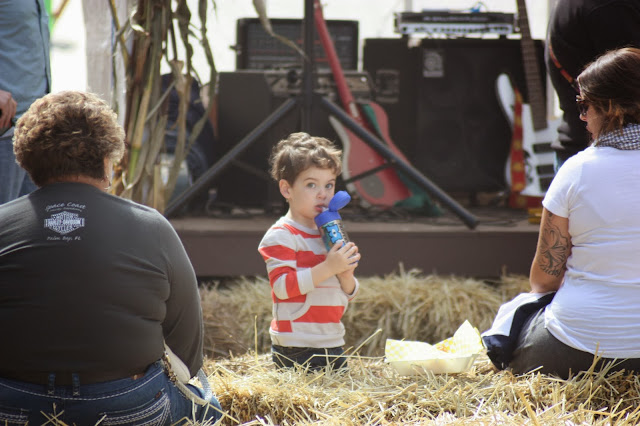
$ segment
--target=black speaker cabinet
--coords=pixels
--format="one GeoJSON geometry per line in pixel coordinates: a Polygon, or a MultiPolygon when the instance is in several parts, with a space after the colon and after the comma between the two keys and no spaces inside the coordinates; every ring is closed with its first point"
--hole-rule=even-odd
{"type": "MultiPolygon", "coordinates": [[[[242,70],[233,72],[223,72],[219,73],[218,120],[220,150],[225,154],[252,131],[288,98],[300,95],[301,91],[302,76],[300,70],[242,70]]],[[[268,160],[272,147],[280,140],[295,132],[300,131],[300,108],[296,108],[272,127],[239,156],[216,178],[213,186],[217,188],[217,197],[220,202],[242,207],[252,207],[270,209],[283,203],[277,185],[268,175],[268,160]]],[[[356,100],[371,100],[372,88],[368,74],[355,71],[344,71],[347,84],[356,100]]],[[[313,135],[325,137],[341,145],[337,135],[331,126],[326,112],[318,105],[312,110],[311,129],[305,130],[313,135]]],[[[314,83],[316,92],[339,104],[334,81],[329,70],[321,70],[314,74],[314,83]]]]}
{"type": "MultiPolygon", "coordinates": [[[[237,52],[236,61],[236,69],[274,69],[288,67],[302,67],[302,59],[299,53],[267,33],[258,18],[242,18],[237,20],[236,34],[237,42],[235,48],[237,52]]],[[[356,70],[358,66],[358,50],[359,46],[358,21],[350,20],[327,20],[326,24],[334,44],[342,68],[346,70],[356,70]]],[[[282,19],[269,19],[274,32],[287,38],[303,49],[304,32],[303,19],[282,19]]],[[[316,31],[314,37],[314,55],[317,68],[329,69],[328,61],[316,31]]]]}
{"type": "MultiPolygon", "coordinates": [[[[386,109],[390,122],[390,132],[395,144],[402,149],[415,167],[445,191],[468,192],[495,191],[504,189],[506,185],[504,172],[511,141],[511,125],[503,113],[497,96],[496,79],[502,73],[508,73],[527,101],[527,95],[521,51],[520,40],[503,38],[487,39],[462,38],[452,39],[423,38],[414,46],[409,46],[407,39],[365,39],[363,53],[363,67],[370,75],[374,84],[374,98],[386,109]]],[[[535,41],[543,87],[545,80],[542,42],[535,41]]]]}

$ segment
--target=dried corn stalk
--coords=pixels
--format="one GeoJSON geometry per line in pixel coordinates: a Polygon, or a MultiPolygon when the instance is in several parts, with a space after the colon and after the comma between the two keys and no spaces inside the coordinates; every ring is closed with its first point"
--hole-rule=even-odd
{"type": "Polygon", "coordinates": [[[195,39],[204,50],[209,67],[209,99],[213,99],[217,78],[217,74],[206,33],[208,0],[198,0],[198,13],[201,25],[197,32],[193,31],[190,10],[186,0],[140,0],[129,20],[122,27],[117,18],[118,14],[113,0],[109,0],[116,34],[116,43],[113,54],[122,56],[126,71],[126,106],[125,129],[130,149],[122,164],[117,167],[113,190],[115,194],[151,206],[163,213],[167,202],[174,190],[180,167],[207,120],[212,103],[208,104],[206,112],[188,133],[186,125],[191,83],[197,76],[192,64],[193,48],[191,40],[195,39]],[[178,95],[179,101],[177,120],[177,141],[174,155],[168,167],[168,177],[165,182],[161,172],[160,155],[165,149],[165,131],[167,123],[167,100],[169,92],[174,87],[178,95]],[[175,82],[163,91],[161,84],[161,68],[163,63],[169,66],[175,82]],[[184,58],[179,55],[179,50],[184,51],[184,58]],[[128,42],[125,33],[130,34],[128,42]],[[182,49],[178,48],[180,42],[182,49]]]}
{"type": "MultiPolygon", "coordinates": [[[[215,0],[197,0],[200,27],[195,29],[191,19],[191,12],[186,0],[140,0],[130,18],[124,25],[120,24],[114,0],[109,0],[116,36],[113,54],[121,56],[126,72],[126,106],[125,129],[130,149],[122,163],[116,169],[112,192],[116,194],[153,207],[162,212],[174,190],[181,166],[194,142],[208,119],[213,102],[208,103],[205,115],[190,129],[186,129],[186,119],[192,80],[197,77],[192,62],[194,39],[203,50],[210,69],[208,99],[215,99],[217,73],[207,34],[208,1],[216,9],[215,0]],[[165,132],[167,121],[167,97],[172,88],[176,89],[179,99],[175,153],[168,166],[168,176],[165,183],[161,172],[160,155],[164,150],[165,132]],[[174,78],[174,84],[161,91],[161,68],[163,63],[168,65],[174,78]],[[184,51],[184,57],[180,57],[178,51],[184,51]],[[178,50],[178,42],[182,48],[178,50]]],[[[263,0],[254,0],[253,5],[267,31],[274,37],[300,51],[292,42],[274,34],[270,27],[263,0]]]]}

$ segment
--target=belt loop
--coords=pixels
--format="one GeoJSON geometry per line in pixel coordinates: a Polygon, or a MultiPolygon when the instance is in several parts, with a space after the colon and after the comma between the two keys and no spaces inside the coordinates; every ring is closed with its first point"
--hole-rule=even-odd
{"type": "Polygon", "coordinates": [[[77,396],[81,395],[79,390],[80,384],[79,375],[76,373],[72,373],[72,392],[73,396],[77,396]]]}
{"type": "Polygon", "coordinates": [[[49,373],[48,377],[47,394],[49,395],[53,395],[55,390],[55,373],[49,373]]]}

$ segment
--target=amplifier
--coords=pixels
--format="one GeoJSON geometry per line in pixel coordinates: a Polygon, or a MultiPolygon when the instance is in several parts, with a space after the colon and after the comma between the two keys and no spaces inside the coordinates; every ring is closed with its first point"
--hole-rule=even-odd
{"type": "MultiPolygon", "coordinates": [[[[233,72],[219,72],[218,116],[219,142],[218,152],[225,153],[231,149],[263,121],[288,98],[299,95],[302,89],[302,70],[241,70],[233,72]]],[[[328,138],[340,146],[340,140],[330,124],[327,113],[319,106],[313,106],[310,129],[300,129],[300,109],[296,108],[268,130],[245,151],[215,179],[212,186],[216,187],[218,201],[236,206],[271,209],[284,203],[276,183],[268,175],[268,160],[272,147],[280,140],[287,137],[291,133],[303,130],[311,134],[328,138]]],[[[372,88],[368,73],[348,70],[344,72],[347,84],[357,101],[372,100],[372,88]]],[[[314,91],[337,103],[338,96],[331,72],[327,70],[321,70],[314,74],[314,91]]]]}
{"type": "MultiPolygon", "coordinates": [[[[390,134],[395,143],[411,160],[413,165],[445,191],[470,193],[500,191],[506,188],[505,170],[511,143],[511,126],[499,102],[496,85],[498,77],[504,73],[508,74],[523,93],[526,102],[528,98],[526,87],[520,39],[478,39],[470,38],[448,39],[423,38],[418,46],[409,45],[404,39],[366,39],[363,52],[363,68],[370,74],[373,81],[375,100],[385,108],[389,118],[390,134]]],[[[544,85],[544,46],[542,41],[536,39],[535,47],[544,85]]]]}
{"type": "Polygon", "coordinates": [[[454,35],[462,36],[470,34],[479,34],[490,33],[504,35],[515,33],[515,15],[510,13],[478,12],[469,13],[444,10],[424,10],[420,12],[403,12],[395,14],[395,32],[403,34],[424,33],[454,35]]]}
{"type": "MultiPolygon", "coordinates": [[[[297,67],[302,68],[302,59],[298,52],[268,34],[264,29],[258,18],[242,18],[237,20],[236,39],[236,70],[253,69],[271,69],[297,67]]],[[[352,20],[326,20],[328,29],[334,43],[337,54],[343,69],[348,70],[356,70],[358,66],[358,21],[352,20]]],[[[294,42],[302,49],[304,37],[303,19],[270,19],[273,31],[277,34],[281,35],[294,42]]],[[[316,66],[319,68],[330,69],[323,49],[316,33],[314,31],[314,55],[316,66]]]]}

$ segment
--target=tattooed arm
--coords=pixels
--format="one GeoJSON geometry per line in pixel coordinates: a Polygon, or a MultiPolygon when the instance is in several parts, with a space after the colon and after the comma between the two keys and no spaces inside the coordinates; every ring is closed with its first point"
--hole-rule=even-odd
{"type": "Polygon", "coordinates": [[[539,236],[536,253],[530,271],[530,283],[533,293],[540,293],[550,291],[558,290],[562,282],[566,268],[566,263],[571,251],[572,244],[568,229],[568,219],[560,216],[555,215],[543,207],[539,236]]]}

